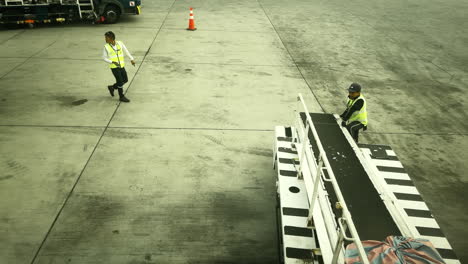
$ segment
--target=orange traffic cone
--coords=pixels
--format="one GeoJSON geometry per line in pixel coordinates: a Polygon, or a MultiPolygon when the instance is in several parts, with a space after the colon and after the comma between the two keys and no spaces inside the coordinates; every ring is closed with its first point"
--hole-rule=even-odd
{"type": "Polygon", "coordinates": [[[192,31],[196,30],[194,18],[193,13],[193,8],[190,8],[189,26],[187,29],[187,30],[191,30],[192,31]]]}

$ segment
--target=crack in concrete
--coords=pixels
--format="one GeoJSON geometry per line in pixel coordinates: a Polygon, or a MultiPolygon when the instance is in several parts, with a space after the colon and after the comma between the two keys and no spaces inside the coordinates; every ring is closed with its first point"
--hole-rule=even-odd
{"type": "Polygon", "coordinates": [[[22,30],[22,31],[16,34],[5,40],[1,42],[0,41],[0,45],[1,45],[18,36],[24,33],[26,30],[22,30]]]}
{"type": "MultiPolygon", "coordinates": [[[[271,132],[275,130],[273,129],[249,128],[220,128],[198,127],[200,128],[192,127],[143,127],[121,126],[71,126],[49,125],[0,125],[0,127],[20,127],[43,128],[93,128],[118,129],[153,130],[191,130],[195,131],[199,130],[206,131],[234,131],[257,132],[271,132]]],[[[384,135],[388,134],[389,135],[415,135],[438,136],[468,136],[468,132],[464,133],[455,133],[419,132],[373,132],[367,131],[366,134],[384,135]]]]}
{"type": "Polygon", "coordinates": [[[51,46],[57,42],[57,40],[56,40],[51,43],[51,44],[37,52],[29,57],[24,61],[15,67],[11,70],[4,74],[5,75],[0,76],[0,80],[6,76],[20,67],[26,63],[26,62],[50,47],[51,46]]]}

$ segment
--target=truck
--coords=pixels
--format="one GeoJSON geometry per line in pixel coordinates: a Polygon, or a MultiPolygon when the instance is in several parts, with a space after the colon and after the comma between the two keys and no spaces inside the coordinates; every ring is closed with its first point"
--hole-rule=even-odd
{"type": "Polygon", "coordinates": [[[12,25],[13,24],[28,24],[33,27],[35,24],[52,23],[56,22],[60,23],[84,20],[95,22],[112,24],[118,22],[122,14],[140,15],[141,9],[141,0],[0,0],[0,24],[12,25]]]}

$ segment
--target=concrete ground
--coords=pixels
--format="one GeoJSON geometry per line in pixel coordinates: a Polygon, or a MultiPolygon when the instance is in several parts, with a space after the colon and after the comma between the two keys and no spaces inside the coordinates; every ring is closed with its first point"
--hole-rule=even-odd
{"type": "Polygon", "coordinates": [[[116,25],[93,25],[81,24],[0,31],[0,263],[273,263],[277,261],[275,210],[275,174],[272,169],[273,126],[291,124],[297,92],[305,96],[311,111],[342,112],[347,86],[353,81],[361,83],[368,101],[371,128],[361,136],[361,142],[392,145],[413,178],[463,263],[468,263],[467,193],[468,101],[466,94],[468,83],[468,22],[465,15],[468,2],[451,0],[408,1],[280,0],[237,1],[217,0],[145,1],[141,16],[124,18],[116,25]],[[122,104],[107,94],[106,85],[113,82],[112,74],[100,58],[104,40],[103,33],[112,29],[136,57],[137,67],[127,66],[130,81],[126,87],[131,103],[122,104]],[[194,6],[197,32],[186,32],[189,6],[194,6]]]}

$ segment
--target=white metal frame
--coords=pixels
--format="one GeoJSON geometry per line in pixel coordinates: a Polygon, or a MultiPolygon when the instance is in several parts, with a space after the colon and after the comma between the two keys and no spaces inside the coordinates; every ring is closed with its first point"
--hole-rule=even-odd
{"type": "MultiPolygon", "coordinates": [[[[338,228],[338,224],[334,221],[334,213],[332,210],[332,206],[328,198],[328,194],[322,181],[318,190],[318,200],[319,206],[315,206],[312,213],[314,222],[313,227],[309,220],[306,220],[308,227],[316,230],[317,237],[320,242],[320,250],[325,264],[326,263],[331,263],[333,253],[333,249],[335,245],[333,241],[338,241],[338,236],[335,230],[338,228]]],[[[309,155],[309,160],[313,160],[310,166],[306,159],[300,162],[302,169],[302,176],[306,186],[314,186],[314,179],[317,179],[315,174],[316,170],[308,167],[317,168],[317,164],[315,163],[315,159],[312,152],[306,150],[305,155],[309,155]]],[[[309,141],[301,143],[297,143],[295,144],[297,152],[300,154],[304,145],[310,150],[310,146],[309,141]]],[[[297,127],[301,128],[296,131],[301,139],[302,137],[301,131],[304,132],[304,127],[300,124],[297,127]]],[[[312,193],[308,192],[306,187],[309,205],[311,204],[312,198],[312,193]]],[[[344,262],[343,254],[340,258],[341,262],[344,262]]]]}
{"type": "Polygon", "coordinates": [[[25,4],[23,2],[23,0],[5,0],[5,6],[18,6],[18,4],[14,4],[15,3],[22,3],[19,5],[21,5],[25,4]],[[13,3],[13,4],[9,4],[12,3],[13,3]]]}
{"type": "MultiPolygon", "coordinates": [[[[296,177],[286,177],[281,175],[280,170],[295,170],[295,165],[282,163],[278,160],[282,158],[297,160],[297,153],[287,153],[278,151],[280,147],[287,148],[293,148],[294,143],[292,142],[280,141],[276,140],[273,148],[274,158],[273,168],[277,170],[278,176],[276,184],[280,208],[289,207],[304,209],[309,209],[309,201],[306,190],[306,182],[296,177]],[[297,193],[293,193],[288,189],[292,186],[298,187],[300,191],[297,193]]],[[[295,236],[285,234],[285,226],[290,226],[302,228],[307,228],[307,216],[302,216],[284,215],[281,209],[281,222],[282,248],[281,247],[283,260],[285,264],[299,264],[303,263],[318,264],[318,260],[314,258],[317,253],[318,247],[315,238],[315,233],[313,237],[295,236]],[[312,261],[306,261],[303,259],[291,258],[287,256],[286,248],[293,248],[311,250],[312,261]]],[[[275,137],[286,137],[285,131],[285,127],[281,126],[277,126],[275,129],[275,137]]]]}
{"type": "MultiPolygon", "coordinates": [[[[80,17],[80,19],[82,19],[84,14],[89,14],[91,15],[95,18],[97,18],[97,14],[95,13],[93,0],[75,0],[75,2],[70,4],[72,5],[76,5],[78,8],[78,13],[80,17]]],[[[43,3],[39,4],[26,4],[25,5],[24,0],[4,0],[5,4],[5,6],[35,6],[39,5],[43,6],[47,6],[51,4],[57,4],[64,5],[63,0],[57,1],[52,2],[51,0],[47,0],[43,3]]],[[[91,18],[91,16],[90,17],[87,18],[91,18]]]]}
{"type": "MultiPolygon", "coordinates": [[[[25,5],[27,6],[45,5],[49,5],[51,1],[50,0],[46,0],[45,3],[31,4],[25,4],[24,1],[25,0],[4,0],[5,4],[5,6],[21,6],[25,5]]],[[[62,4],[62,0],[60,0],[60,4],[62,4]]]]}

